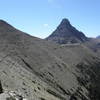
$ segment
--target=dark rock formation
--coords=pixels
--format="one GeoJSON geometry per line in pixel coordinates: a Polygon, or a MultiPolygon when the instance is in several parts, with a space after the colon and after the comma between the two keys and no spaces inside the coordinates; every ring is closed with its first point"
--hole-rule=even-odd
{"type": "Polygon", "coordinates": [[[3,88],[2,87],[1,80],[0,82],[0,94],[3,93],[3,88]]]}
{"type": "Polygon", "coordinates": [[[60,44],[73,43],[81,43],[87,41],[88,39],[83,33],[79,31],[74,27],[71,25],[68,19],[63,19],[62,21],[55,31],[48,37],[45,39],[48,40],[53,41],[60,44]]]}

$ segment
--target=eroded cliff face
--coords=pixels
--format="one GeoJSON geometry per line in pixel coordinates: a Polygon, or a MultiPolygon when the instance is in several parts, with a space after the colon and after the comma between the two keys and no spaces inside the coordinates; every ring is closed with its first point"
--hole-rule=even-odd
{"type": "Polygon", "coordinates": [[[31,36],[16,29],[10,25],[3,21],[3,26],[1,23],[0,26],[0,78],[1,82],[0,89],[1,92],[0,97],[4,97],[6,94],[9,98],[9,93],[14,95],[16,96],[15,97],[11,95],[11,97],[15,98],[17,100],[16,97],[17,96],[22,98],[18,100],[25,100],[23,99],[30,100],[98,100],[100,99],[99,84],[100,84],[99,80],[100,74],[99,76],[100,66],[100,60],[93,51],[83,44],[79,44],[75,45],[76,44],[61,45],[53,43],[37,38],[31,36]]]}

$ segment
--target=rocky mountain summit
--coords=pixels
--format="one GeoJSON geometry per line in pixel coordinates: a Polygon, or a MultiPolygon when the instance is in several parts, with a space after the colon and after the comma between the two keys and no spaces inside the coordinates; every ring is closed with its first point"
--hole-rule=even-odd
{"type": "MultiPolygon", "coordinates": [[[[95,52],[91,49],[84,43],[87,39],[82,33],[81,38],[81,39],[77,38],[76,40],[82,43],[75,45],[62,45],[51,42],[31,36],[26,33],[22,32],[10,25],[6,22],[1,20],[0,23],[0,100],[53,100],[100,100],[100,59],[95,52]],[[7,97],[7,99],[5,98],[3,97],[7,97]]],[[[67,27],[71,28],[69,22],[63,20],[62,24],[64,25],[69,24],[69,26],[67,25],[67,27]]],[[[79,34],[73,32],[70,34],[79,34]]],[[[72,36],[75,37],[76,39],[76,36],[72,36]]]]}
{"type": "Polygon", "coordinates": [[[63,19],[59,26],[57,28],[50,36],[46,38],[46,40],[53,41],[60,44],[75,43],[81,43],[86,41],[89,39],[84,35],[85,34],[79,31],[74,27],[71,25],[68,19],[63,19]]]}

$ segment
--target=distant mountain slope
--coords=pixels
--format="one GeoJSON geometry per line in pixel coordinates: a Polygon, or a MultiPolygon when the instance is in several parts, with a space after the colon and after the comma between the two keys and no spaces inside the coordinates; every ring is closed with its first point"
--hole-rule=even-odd
{"type": "Polygon", "coordinates": [[[87,47],[83,44],[77,44],[73,45],[71,44],[61,45],[50,42],[34,37],[31,36],[16,29],[10,25],[3,21],[1,21],[0,24],[0,76],[1,86],[0,100],[5,94],[9,93],[8,94],[13,92],[17,95],[22,95],[20,96],[27,99],[25,100],[100,100],[100,60],[92,50],[87,47]]]}
{"type": "Polygon", "coordinates": [[[96,37],[100,39],[100,36],[96,37]]]}
{"type": "Polygon", "coordinates": [[[86,41],[89,39],[84,35],[85,34],[79,31],[74,27],[71,25],[68,19],[63,19],[59,26],[57,28],[50,36],[46,38],[46,40],[53,41],[57,43],[63,44],[70,43],[81,43],[86,41]]]}
{"type": "Polygon", "coordinates": [[[95,54],[96,52],[99,57],[100,55],[100,38],[98,37],[99,38],[95,38],[91,39],[85,43],[85,45],[95,52],[95,54]]]}

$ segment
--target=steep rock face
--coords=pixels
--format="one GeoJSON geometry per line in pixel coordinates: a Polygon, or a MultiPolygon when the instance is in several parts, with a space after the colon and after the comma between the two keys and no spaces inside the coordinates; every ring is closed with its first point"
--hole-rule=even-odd
{"type": "Polygon", "coordinates": [[[16,29],[5,22],[3,22],[3,26],[1,23],[0,26],[0,78],[4,92],[7,91],[14,91],[15,93],[20,95],[28,100],[99,100],[100,90],[99,86],[100,74],[99,76],[100,70],[100,60],[92,50],[91,50],[83,44],[71,45],[73,44],[67,45],[60,45],[56,44],[37,38],[31,36],[16,29]],[[95,90],[96,92],[98,94],[95,94],[95,90]]]}
{"type": "Polygon", "coordinates": [[[88,39],[83,33],[79,31],[74,27],[71,25],[68,19],[63,19],[59,26],[57,28],[50,36],[45,39],[47,40],[54,41],[54,42],[62,44],[71,43],[81,43],[87,41],[88,39]]]}

